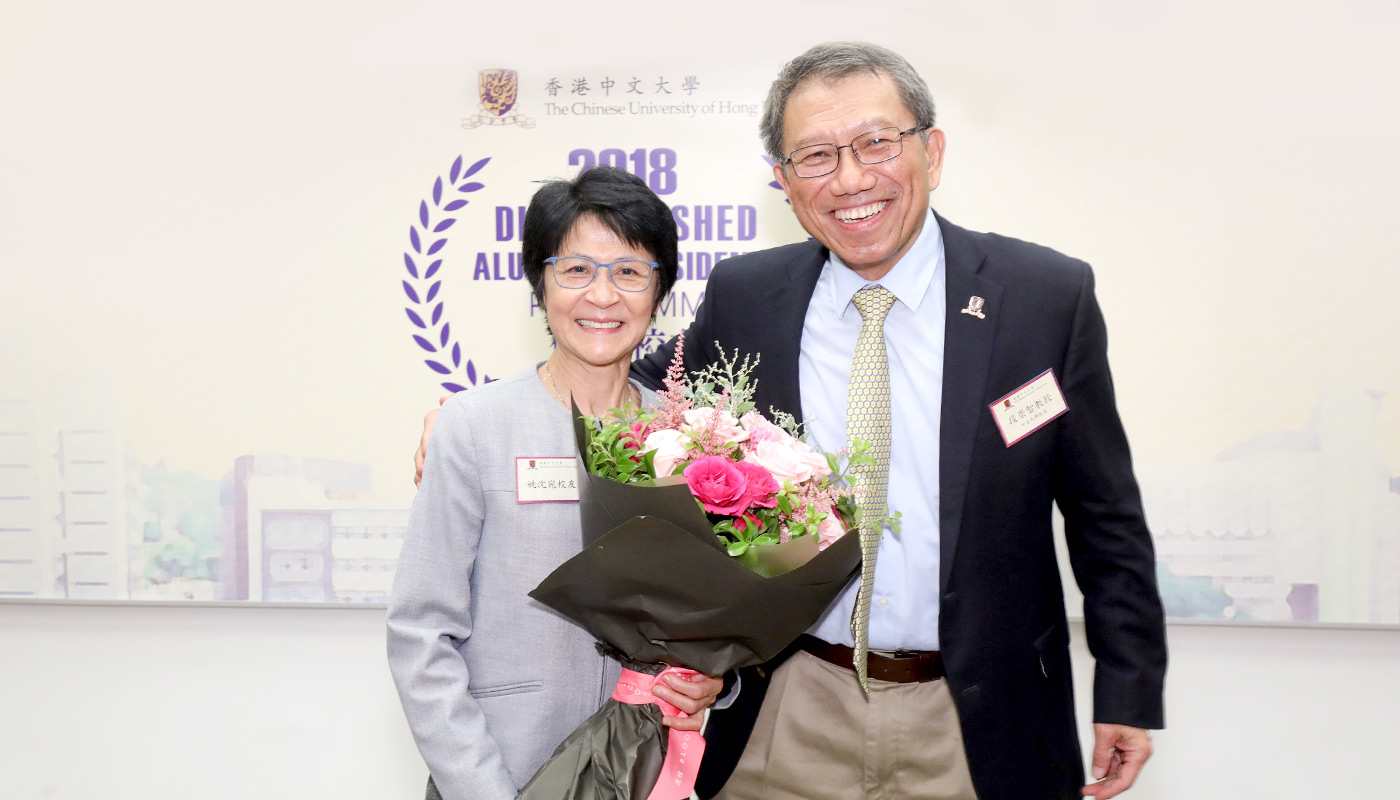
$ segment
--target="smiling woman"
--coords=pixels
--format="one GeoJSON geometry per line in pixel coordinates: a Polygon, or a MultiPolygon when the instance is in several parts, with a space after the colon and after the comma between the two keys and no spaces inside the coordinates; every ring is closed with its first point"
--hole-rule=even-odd
{"type": "Polygon", "coordinates": [[[626,392],[626,376],[634,350],[645,334],[659,299],[652,284],[658,270],[648,251],[637,245],[630,244],[591,213],[578,219],[560,248],[566,255],[547,258],[541,287],[547,323],[556,340],[556,349],[543,367],[546,379],[562,405],[567,405],[561,387],[579,389],[580,409],[589,414],[596,414],[637,398],[626,396],[589,397],[595,391],[615,386],[626,392]],[[597,408],[595,402],[607,404],[597,408]]]}
{"type": "MultiPolygon", "coordinates": [[[[677,276],[677,230],[668,207],[638,177],[609,167],[595,167],[572,180],[547,182],[534,196],[524,219],[522,264],[558,344],[546,363],[453,397],[444,405],[405,537],[388,613],[389,662],[410,727],[431,773],[428,798],[512,798],[561,741],[604,702],[619,675],[619,664],[598,654],[588,633],[529,600],[526,593],[580,549],[582,540],[574,476],[570,396],[586,414],[601,415],[613,408],[650,401],[652,395],[627,380],[631,357],[677,276]]],[[[718,679],[668,677],[653,693],[692,716],[710,704],[722,685],[718,679]]],[[[699,728],[695,719],[676,721],[676,727],[699,728]]]]}
{"type": "Polygon", "coordinates": [[[659,305],[677,280],[677,229],[668,207],[637,176],[609,167],[597,167],[582,173],[574,182],[549,182],[534,196],[522,228],[522,260],[538,304],[546,311],[546,323],[556,342],[555,351],[538,371],[562,406],[571,393],[584,414],[599,414],[637,396],[626,380],[631,358],[659,305]]]}

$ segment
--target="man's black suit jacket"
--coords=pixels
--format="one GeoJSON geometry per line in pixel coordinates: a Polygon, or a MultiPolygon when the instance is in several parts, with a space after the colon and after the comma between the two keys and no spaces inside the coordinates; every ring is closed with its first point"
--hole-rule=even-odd
{"type": "MultiPolygon", "coordinates": [[[[960,720],[973,781],[982,800],[1031,800],[1078,797],[1084,778],[1072,696],[1068,631],[1052,533],[1052,502],[1061,508],[1072,567],[1083,594],[1087,641],[1095,660],[1094,721],[1146,728],[1162,728],[1166,651],[1163,611],[1156,584],[1154,553],[1115,400],[1107,357],[1106,331],[1088,264],[1036,245],[1001,236],[967,231],[938,218],[945,244],[947,298],[942,406],[926,409],[941,416],[939,451],[941,567],[940,645],[960,720]],[[1008,448],[987,406],[1051,368],[1070,408],[1067,413],[1008,448]],[[960,312],[974,295],[984,299],[983,318],[960,312]]],[[[717,346],[762,355],[755,376],[757,409],[781,409],[800,418],[799,350],[806,311],[828,251],[811,241],[735,257],[716,265],[684,345],[689,370],[718,359],[717,346]]],[[[714,794],[732,772],[763,698],[768,670],[745,671],[740,698],[730,709],[712,713],[700,789],[702,797],[714,794]]],[[[636,377],[657,387],[673,354],[674,341],[633,367],[636,377]]],[[[919,398],[895,397],[894,403],[920,403],[919,398]]]]}

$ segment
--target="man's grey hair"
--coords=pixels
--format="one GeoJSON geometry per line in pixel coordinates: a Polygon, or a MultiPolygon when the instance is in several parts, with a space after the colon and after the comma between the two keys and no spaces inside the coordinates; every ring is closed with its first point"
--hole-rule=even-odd
{"type": "Polygon", "coordinates": [[[782,150],[786,105],[792,94],[805,81],[816,79],[832,82],[863,73],[888,76],[896,83],[903,105],[913,114],[926,142],[927,129],[934,127],[936,118],[933,98],[927,84],[906,59],[889,49],[866,42],[829,42],[816,45],[783,66],[770,88],[765,103],[760,130],[768,156],[780,161],[788,156],[782,150]]]}

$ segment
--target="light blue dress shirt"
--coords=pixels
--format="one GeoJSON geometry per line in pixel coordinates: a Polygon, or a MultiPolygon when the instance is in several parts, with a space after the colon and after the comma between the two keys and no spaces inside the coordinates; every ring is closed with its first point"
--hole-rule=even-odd
{"type": "MultiPolygon", "coordinates": [[[[825,451],[840,450],[846,443],[846,400],[853,357],[862,321],[851,300],[862,287],[877,282],[897,297],[883,325],[890,372],[892,443],[888,496],[889,509],[902,513],[900,534],[886,528],[878,550],[868,641],[872,649],[938,650],[940,537],[939,520],[939,443],[946,303],[946,272],[943,239],[931,210],[914,245],[887,275],[877,281],[866,281],[831,253],[826,261],[806,313],[800,347],[799,378],[803,414],[812,442],[825,451]]],[[[809,632],[826,641],[853,646],[850,622],[860,582],[854,579],[809,632]]]]}

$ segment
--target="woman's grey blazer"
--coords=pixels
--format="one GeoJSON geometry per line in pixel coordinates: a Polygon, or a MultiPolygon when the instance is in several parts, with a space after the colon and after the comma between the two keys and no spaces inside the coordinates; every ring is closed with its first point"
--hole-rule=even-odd
{"type": "Polygon", "coordinates": [[[590,635],[527,597],[527,593],[561,563],[582,549],[577,503],[517,503],[515,458],[575,456],[570,414],[558,405],[532,369],[451,397],[439,413],[399,563],[388,612],[388,660],[414,737],[444,800],[509,800],[551,754],[556,746],[608,698],[620,672],[616,662],[597,655],[590,635]]]}

